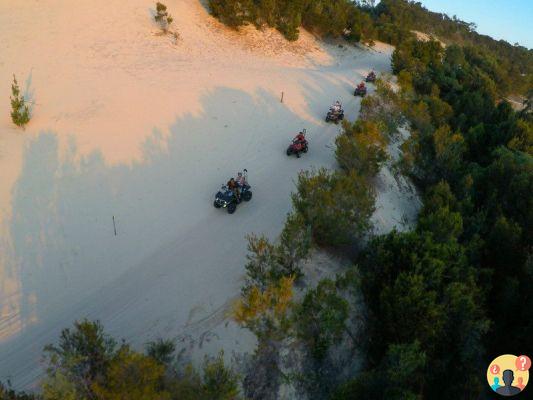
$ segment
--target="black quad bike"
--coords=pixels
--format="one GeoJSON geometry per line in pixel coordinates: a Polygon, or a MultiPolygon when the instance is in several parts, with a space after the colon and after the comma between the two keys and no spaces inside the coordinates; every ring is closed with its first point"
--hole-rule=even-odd
{"type": "Polygon", "coordinates": [[[355,89],[354,94],[354,96],[359,96],[364,97],[367,93],[367,88],[365,87],[361,87],[357,86],[355,89]]]}
{"type": "Polygon", "coordinates": [[[247,202],[251,200],[252,196],[252,193],[250,185],[246,184],[240,188],[240,194],[237,198],[236,194],[225,185],[222,186],[220,190],[216,193],[214,203],[214,208],[226,208],[228,213],[232,214],[236,211],[237,205],[241,203],[243,200],[247,202]]]}
{"type": "Polygon", "coordinates": [[[370,72],[367,76],[366,78],[366,82],[371,83],[375,82],[376,80],[376,74],[374,72],[370,72]]]}
{"type": "Polygon", "coordinates": [[[333,122],[337,124],[340,121],[344,119],[344,111],[342,110],[339,112],[334,112],[334,111],[330,109],[330,111],[328,111],[325,121],[328,122],[333,122]]]}

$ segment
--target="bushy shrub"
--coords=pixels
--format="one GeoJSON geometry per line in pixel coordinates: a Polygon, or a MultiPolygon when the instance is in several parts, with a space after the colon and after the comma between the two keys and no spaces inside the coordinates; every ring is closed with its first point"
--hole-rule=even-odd
{"type": "Polygon", "coordinates": [[[377,174],[383,162],[387,160],[386,145],[386,138],[380,131],[376,123],[369,121],[363,121],[359,120],[352,124],[348,122],[344,122],[344,133],[336,138],[336,151],[335,153],[338,164],[346,171],[355,170],[362,176],[370,178],[377,174]]]}
{"type": "Polygon", "coordinates": [[[248,243],[248,247],[247,262],[245,266],[246,272],[246,282],[242,291],[247,291],[250,287],[255,286],[264,289],[272,282],[276,282],[283,277],[291,277],[298,279],[302,274],[300,266],[307,256],[311,247],[311,229],[305,222],[300,214],[293,213],[288,215],[284,228],[277,244],[273,244],[264,236],[259,236],[252,234],[247,237],[248,243]]]}
{"type": "Polygon", "coordinates": [[[293,286],[294,278],[290,277],[282,277],[277,281],[269,282],[267,286],[263,288],[259,286],[251,286],[244,292],[234,306],[234,311],[233,315],[236,322],[252,331],[261,339],[272,339],[281,340],[291,325],[290,320],[293,303],[293,286]]]}
{"type": "Polygon", "coordinates": [[[250,22],[252,14],[251,13],[252,2],[249,0],[209,0],[209,5],[212,15],[221,20],[222,22],[231,27],[236,28],[250,22]]]}
{"type": "Polygon", "coordinates": [[[45,394],[50,394],[60,392],[67,392],[74,398],[79,395],[89,398],[95,397],[93,389],[94,385],[104,379],[108,368],[116,353],[116,341],[105,333],[101,324],[97,321],[83,320],[74,324],[74,329],[67,328],[62,331],[58,345],[49,345],[45,347],[45,356],[48,366],[47,372],[48,378],[44,381],[43,390],[45,394]]]}
{"type": "Polygon", "coordinates": [[[361,103],[360,119],[364,121],[370,121],[375,123],[383,134],[390,135],[397,131],[398,127],[402,124],[404,118],[402,114],[401,100],[398,94],[394,91],[389,83],[381,78],[376,81],[376,90],[374,94],[365,97],[361,103]]]}
{"type": "MultiPolygon", "coordinates": [[[[222,352],[213,358],[206,357],[200,372],[189,364],[184,366],[172,362],[175,346],[173,342],[166,340],[158,340],[148,344],[146,354],[135,351],[124,340],[118,348],[114,340],[105,333],[100,322],[83,321],[75,323],[74,329],[63,329],[59,344],[46,346],[47,375],[42,383],[43,400],[80,400],[90,399],[121,400],[143,400],[147,399],[160,400],[236,400],[240,398],[238,386],[238,375],[224,364],[222,352]]],[[[6,390],[0,383],[0,398],[8,400],[37,400],[41,397],[27,396],[21,392],[17,395],[12,391],[6,390]]]]}
{"type": "Polygon", "coordinates": [[[301,215],[306,224],[310,226],[315,243],[322,245],[342,245],[350,243],[357,237],[365,233],[370,226],[369,219],[374,210],[374,193],[367,180],[356,172],[352,170],[347,173],[337,172],[330,173],[323,168],[313,173],[306,171],[299,174],[297,184],[297,192],[292,195],[292,200],[295,211],[301,215]]]}
{"type": "Polygon", "coordinates": [[[296,316],[298,337],[302,340],[309,346],[313,357],[318,360],[323,360],[329,347],[334,344],[339,342],[343,333],[347,330],[346,323],[348,316],[348,303],[344,298],[339,295],[334,281],[327,279],[320,281],[317,287],[308,291],[305,296],[304,299],[297,309],[296,316]]]}

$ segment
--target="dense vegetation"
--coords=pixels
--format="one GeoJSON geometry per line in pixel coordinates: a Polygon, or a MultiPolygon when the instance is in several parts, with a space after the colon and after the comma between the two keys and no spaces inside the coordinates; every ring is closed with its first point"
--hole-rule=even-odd
{"type": "MultiPolygon", "coordinates": [[[[358,256],[352,273],[358,277],[356,284],[362,291],[368,310],[367,350],[366,365],[362,372],[333,390],[333,399],[477,398],[488,391],[483,372],[492,358],[504,352],[519,354],[530,344],[533,333],[533,277],[531,243],[533,220],[533,119],[529,108],[516,113],[507,102],[498,102],[496,90],[498,72],[487,68],[483,56],[469,48],[451,44],[445,49],[436,41],[423,42],[411,40],[400,44],[393,54],[392,65],[401,86],[398,96],[388,95],[409,125],[413,136],[404,144],[403,170],[415,180],[424,192],[424,204],[414,231],[404,233],[394,232],[374,238],[358,256]]],[[[341,137],[337,142],[347,147],[342,151],[341,166],[358,165],[357,170],[365,170],[364,165],[376,158],[375,152],[364,150],[364,142],[355,147],[341,137]]],[[[372,99],[372,115],[380,115],[379,96],[372,99]]],[[[358,123],[370,134],[376,130],[372,125],[358,123]]],[[[346,135],[354,135],[353,129],[347,129],[346,135]]],[[[361,116],[368,115],[370,111],[363,109],[361,116]]]]}
{"type": "Polygon", "coordinates": [[[414,30],[436,35],[439,39],[449,44],[455,43],[465,47],[465,51],[475,54],[475,65],[485,71],[490,71],[496,85],[495,89],[501,94],[512,92],[525,94],[533,85],[533,51],[518,45],[512,45],[502,40],[498,41],[476,32],[474,24],[461,21],[455,17],[451,18],[445,14],[431,12],[417,2],[405,0],[382,0],[376,7],[371,7],[372,1],[325,0],[209,0],[211,13],[229,26],[236,27],[247,24],[253,24],[258,27],[265,25],[276,28],[290,40],[297,40],[301,25],[317,35],[333,37],[344,37],[352,41],[367,41],[379,40],[395,45],[403,43],[415,37],[414,30]]]}
{"type": "Polygon", "coordinates": [[[15,392],[0,384],[0,400],[81,400],[90,399],[113,400],[231,400],[239,399],[238,378],[233,371],[225,366],[221,354],[212,359],[205,359],[201,372],[196,371],[188,364],[181,362],[175,354],[176,347],[172,341],[160,340],[146,344],[146,353],[134,351],[124,340],[119,344],[111,337],[105,333],[101,324],[84,320],[75,323],[73,329],[64,329],[57,344],[47,346],[44,352],[47,369],[45,377],[41,384],[43,394],[35,395],[15,392]]]}

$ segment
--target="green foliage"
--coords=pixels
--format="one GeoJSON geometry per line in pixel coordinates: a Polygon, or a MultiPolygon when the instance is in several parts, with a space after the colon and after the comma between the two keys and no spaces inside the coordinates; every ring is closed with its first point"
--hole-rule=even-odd
{"type": "Polygon", "coordinates": [[[261,339],[273,339],[280,340],[287,332],[291,325],[290,317],[293,306],[293,277],[282,277],[276,282],[270,282],[266,287],[262,288],[258,286],[249,286],[241,295],[240,299],[235,303],[233,315],[236,322],[252,331],[261,339]]]}
{"type": "Polygon", "coordinates": [[[142,400],[146,399],[161,400],[166,400],[171,398],[169,393],[160,389],[165,372],[165,367],[152,358],[133,351],[127,345],[123,345],[117,352],[107,368],[106,379],[94,384],[93,389],[97,397],[108,400],[142,400]]]}
{"type": "Polygon", "coordinates": [[[294,210],[301,215],[307,225],[311,227],[314,240],[319,245],[341,245],[350,243],[357,237],[365,233],[369,227],[369,219],[374,209],[374,194],[366,179],[359,175],[353,170],[345,174],[340,172],[329,173],[323,168],[314,173],[306,171],[299,174],[297,184],[297,192],[292,195],[294,210]]]}
{"type": "Polygon", "coordinates": [[[400,98],[394,91],[388,82],[379,79],[375,82],[376,88],[375,93],[364,98],[361,103],[360,120],[365,121],[372,122],[377,125],[386,142],[386,137],[396,132],[399,126],[403,121],[400,98]]]}
{"type": "Polygon", "coordinates": [[[48,364],[47,373],[50,379],[44,382],[43,392],[56,393],[58,387],[62,389],[67,388],[68,393],[75,397],[76,393],[89,398],[94,397],[93,385],[104,377],[109,366],[115,354],[116,343],[112,338],[105,334],[102,326],[98,321],[94,322],[85,320],[74,323],[74,329],[64,329],[61,333],[59,343],[55,345],[47,345],[44,350],[48,364]]]}
{"type": "Polygon", "coordinates": [[[256,286],[263,290],[271,283],[276,282],[283,277],[290,277],[299,278],[302,274],[300,266],[303,260],[307,258],[312,245],[311,230],[301,215],[296,213],[288,214],[283,231],[280,236],[278,244],[273,244],[264,236],[257,236],[253,234],[247,236],[248,246],[247,262],[245,266],[247,274],[246,283],[242,290],[245,292],[252,286],[256,286]]]}
{"type": "Polygon", "coordinates": [[[370,16],[362,12],[351,2],[347,0],[338,0],[333,2],[325,0],[260,0],[256,1],[246,0],[209,0],[209,6],[212,14],[226,24],[235,28],[247,24],[253,24],[257,26],[266,25],[276,28],[289,40],[298,40],[300,25],[320,35],[338,37],[346,34],[349,38],[358,40],[363,37],[371,37],[373,25],[370,16]]]}
{"type": "Polygon", "coordinates": [[[222,351],[214,358],[205,357],[201,371],[197,371],[190,364],[179,370],[177,374],[167,372],[167,376],[164,382],[163,389],[170,393],[172,399],[181,400],[236,400],[240,399],[238,387],[238,375],[231,369],[226,366],[223,361],[223,353],[222,351]]]}
{"type": "Polygon", "coordinates": [[[3,400],[37,400],[41,399],[41,397],[23,392],[17,392],[11,389],[0,382],[0,399],[3,400]]]}
{"type": "MultiPolygon", "coordinates": [[[[47,374],[41,384],[43,400],[87,400],[92,399],[115,400],[164,400],[168,399],[191,400],[236,400],[240,398],[238,386],[238,376],[224,364],[222,351],[216,358],[205,358],[201,371],[197,371],[191,366],[179,367],[171,362],[175,347],[172,341],[158,340],[147,344],[147,355],[135,351],[125,342],[116,350],[114,340],[105,334],[100,323],[86,321],[76,322],[73,330],[67,329],[63,331],[58,345],[46,347],[47,374]]],[[[13,400],[37,400],[41,398],[7,390],[0,383],[0,399],[13,400]]]]}
{"type": "Polygon", "coordinates": [[[414,342],[410,342],[398,344],[391,344],[386,351],[386,355],[378,368],[369,372],[364,372],[353,379],[340,386],[332,396],[332,400],[357,400],[363,398],[370,398],[378,400],[387,400],[391,399],[400,400],[417,400],[423,398],[419,391],[424,383],[426,372],[425,368],[428,362],[426,355],[422,349],[419,342],[415,340],[414,342]]]}
{"type": "Polygon", "coordinates": [[[386,138],[381,133],[376,123],[368,121],[357,120],[355,123],[344,122],[344,133],[336,138],[336,151],[335,153],[338,164],[346,171],[355,170],[362,176],[369,178],[374,177],[378,172],[382,164],[387,158],[387,154],[385,149],[386,143],[386,138]]]}
{"type": "MultiPolygon", "coordinates": [[[[438,242],[433,239],[435,235],[420,228],[420,232],[400,233],[395,232],[372,241],[359,262],[362,276],[362,287],[373,316],[380,316],[372,319],[370,334],[372,338],[370,352],[372,359],[385,360],[388,346],[392,343],[409,343],[415,340],[419,342],[421,352],[426,355],[428,360],[439,360],[438,362],[428,361],[436,373],[424,373],[424,380],[412,391],[419,394],[423,387],[426,397],[435,398],[444,390],[448,395],[477,387],[482,384],[476,366],[482,351],[481,336],[487,332],[488,324],[480,304],[481,294],[476,285],[476,271],[468,265],[463,249],[457,242],[457,237],[448,236],[440,239],[449,241],[438,242]],[[449,379],[458,379],[462,376],[470,378],[464,380],[464,388],[458,383],[455,388],[446,388],[449,379]],[[450,370],[461,359],[462,367],[450,370]],[[445,380],[440,379],[444,371],[448,371],[445,380]],[[451,348],[457,349],[450,353],[451,348]]],[[[426,219],[440,212],[440,208],[432,212],[427,212],[426,219]]]]}
{"type": "Polygon", "coordinates": [[[426,356],[421,347],[419,342],[415,340],[413,343],[394,344],[390,345],[384,362],[385,366],[384,371],[387,380],[391,385],[385,389],[385,398],[398,399],[418,398],[417,393],[417,388],[420,388],[424,381],[425,377],[426,356]]]}
{"type": "Polygon", "coordinates": [[[242,291],[247,291],[251,286],[256,286],[263,290],[272,282],[274,282],[283,275],[279,265],[276,252],[276,247],[264,236],[258,236],[252,234],[247,236],[248,246],[247,262],[245,266],[247,276],[245,285],[242,291]]]}
{"type": "Polygon", "coordinates": [[[159,363],[159,364],[168,365],[171,363],[176,347],[175,343],[171,340],[158,339],[158,340],[150,342],[146,345],[146,349],[147,355],[151,357],[159,363]]]}
{"type": "MultiPolygon", "coordinates": [[[[533,173],[533,160],[530,154],[532,133],[529,117],[523,113],[515,113],[508,104],[496,100],[516,83],[503,69],[497,53],[482,46],[449,46],[444,50],[435,42],[403,41],[396,49],[392,62],[401,87],[399,103],[410,125],[412,136],[403,146],[403,165],[426,191],[416,230],[409,233],[394,233],[374,239],[360,257],[361,285],[371,314],[370,323],[369,361],[371,366],[362,376],[339,388],[338,398],[476,398],[484,385],[477,372],[486,362],[482,355],[487,351],[494,353],[503,346],[517,348],[532,332],[531,324],[522,322],[531,319],[533,301],[526,288],[533,283],[531,248],[533,173]],[[409,363],[416,366],[409,379],[386,372],[393,359],[399,360],[410,371],[409,363]],[[392,346],[410,346],[403,359],[392,346]],[[346,395],[348,389],[358,395],[346,395]]],[[[417,23],[412,11],[420,6],[400,1],[383,0],[377,8],[390,16],[389,23],[401,21],[407,26],[417,23]]],[[[464,37],[474,41],[476,34],[468,33],[464,37]]],[[[512,57],[521,57],[519,48],[512,57]]]]}
{"type": "Polygon", "coordinates": [[[235,28],[249,22],[252,15],[250,11],[251,11],[252,2],[249,0],[209,0],[209,6],[212,14],[226,24],[231,27],[235,28]]]}
{"type": "Polygon", "coordinates": [[[475,25],[460,20],[455,17],[451,18],[445,14],[432,12],[423,7],[421,3],[405,0],[382,0],[374,12],[377,17],[376,24],[382,40],[395,44],[406,42],[406,36],[400,38],[400,34],[394,32],[416,30],[435,35],[449,44],[447,49],[452,49],[458,66],[461,62],[461,55],[457,50],[458,46],[450,45],[455,44],[464,46],[480,54],[485,61],[478,62],[476,65],[485,71],[495,75],[499,90],[505,91],[509,89],[522,93],[526,93],[531,84],[533,65],[533,53],[525,47],[510,44],[502,40],[495,40],[488,36],[482,35],[475,32],[475,25]]]}
{"type": "Polygon", "coordinates": [[[333,344],[338,343],[341,339],[343,334],[347,329],[346,324],[346,320],[348,316],[348,304],[346,300],[338,295],[336,286],[334,282],[328,279],[320,281],[316,289],[312,289],[307,292],[304,299],[298,308],[296,317],[298,336],[310,346],[312,356],[318,360],[320,360],[324,358],[329,347],[333,344]]]}
{"type": "Polygon", "coordinates": [[[204,360],[203,371],[203,383],[202,387],[203,395],[206,400],[234,400],[239,398],[238,379],[234,372],[225,366],[223,359],[223,352],[220,352],[217,357],[212,360],[207,358],[204,360]]]}
{"type": "Polygon", "coordinates": [[[13,75],[12,92],[12,96],[10,97],[12,110],[11,112],[11,116],[13,123],[17,125],[22,127],[28,123],[30,119],[29,109],[25,102],[24,96],[20,95],[20,89],[17,81],[15,75],[13,75]]]}
{"type": "Polygon", "coordinates": [[[456,67],[460,67],[467,56],[476,70],[477,80],[489,85],[493,81],[491,92],[501,94],[511,92],[526,94],[533,85],[533,52],[521,46],[513,45],[501,40],[497,41],[487,36],[475,33],[475,25],[444,14],[432,12],[424,8],[421,3],[408,0],[383,0],[376,6],[370,6],[368,1],[334,0],[209,0],[209,6],[212,14],[226,24],[235,28],[247,24],[253,24],[259,27],[266,24],[279,30],[289,41],[298,39],[300,25],[321,36],[344,37],[352,41],[360,41],[372,43],[375,38],[398,47],[393,56],[393,70],[396,75],[402,70],[416,71],[415,81],[421,93],[429,94],[431,90],[431,81],[424,73],[427,65],[437,65],[443,58],[456,67]],[[443,53],[443,48],[438,41],[417,42],[413,29],[431,34],[447,42],[446,56],[443,53]],[[416,52],[412,52],[413,43],[417,43],[416,52]]]}
{"type": "Polygon", "coordinates": [[[302,275],[301,264],[308,256],[312,245],[312,233],[310,227],[306,224],[304,219],[301,214],[291,213],[287,217],[284,227],[280,236],[279,243],[276,250],[277,250],[278,263],[282,266],[283,276],[293,276],[297,278],[302,275]]]}

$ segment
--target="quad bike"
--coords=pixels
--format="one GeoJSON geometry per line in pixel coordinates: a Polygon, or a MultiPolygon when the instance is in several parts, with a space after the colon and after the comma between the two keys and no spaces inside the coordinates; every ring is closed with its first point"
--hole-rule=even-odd
{"type": "Polygon", "coordinates": [[[337,112],[331,109],[330,109],[327,114],[325,121],[328,122],[333,122],[337,124],[340,121],[344,119],[344,112],[341,108],[340,112],[337,112]]]}
{"type": "MultiPolygon", "coordinates": [[[[221,189],[216,193],[214,202],[213,204],[215,208],[226,208],[228,213],[232,214],[236,211],[237,205],[241,203],[243,200],[247,202],[251,200],[252,194],[251,187],[246,183],[244,186],[240,187],[240,194],[238,197],[235,192],[230,189],[225,185],[222,185],[221,189]]],[[[245,169],[245,179],[247,182],[247,178],[246,174],[247,170],[245,169]]]]}
{"type": "Polygon", "coordinates": [[[308,144],[307,140],[306,140],[302,142],[296,139],[293,139],[293,141],[291,145],[290,144],[286,151],[287,156],[289,156],[293,154],[296,154],[297,158],[300,158],[300,154],[301,152],[306,153],[308,152],[308,144]]]}
{"type": "Polygon", "coordinates": [[[367,88],[364,86],[359,85],[355,88],[354,95],[355,96],[359,96],[364,97],[367,93],[367,88]]]}
{"type": "Polygon", "coordinates": [[[376,81],[376,74],[374,72],[370,72],[367,76],[366,78],[366,82],[372,83],[376,81]]]}

